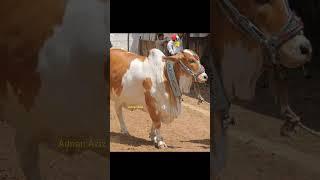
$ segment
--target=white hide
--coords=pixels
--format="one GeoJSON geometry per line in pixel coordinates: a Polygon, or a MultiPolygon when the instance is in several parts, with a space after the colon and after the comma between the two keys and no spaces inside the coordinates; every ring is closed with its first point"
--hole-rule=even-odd
{"type": "Polygon", "coordinates": [[[192,78],[193,77],[189,76],[182,75],[179,80],[179,84],[180,88],[183,93],[188,93],[186,94],[190,93],[190,89],[193,81],[192,82],[192,78]]]}
{"type": "Polygon", "coordinates": [[[255,93],[256,82],[260,75],[263,62],[260,49],[251,49],[251,51],[244,47],[244,46],[241,41],[231,44],[226,44],[224,48],[222,63],[222,75],[224,86],[226,90],[228,97],[233,98],[238,98],[242,100],[250,100],[254,97],[255,93]]]}

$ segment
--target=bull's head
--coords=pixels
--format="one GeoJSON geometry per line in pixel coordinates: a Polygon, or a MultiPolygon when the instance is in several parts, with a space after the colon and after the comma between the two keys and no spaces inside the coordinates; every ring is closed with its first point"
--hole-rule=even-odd
{"type": "Polygon", "coordinates": [[[236,1],[232,1],[236,7],[239,11],[256,25],[267,37],[277,36],[277,40],[282,42],[278,48],[279,58],[280,64],[288,68],[295,68],[300,66],[311,60],[312,47],[308,39],[304,35],[302,30],[297,33],[291,33],[295,30],[288,27],[291,25],[296,26],[292,23],[302,23],[301,21],[297,20],[298,18],[294,16],[288,4],[288,0],[240,0],[236,1]],[[293,19],[295,22],[290,21],[293,19]]]}
{"type": "Polygon", "coordinates": [[[185,93],[189,93],[192,82],[196,82],[203,83],[207,81],[208,77],[206,73],[204,68],[200,62],[200,59],[198,55],[193,51],[186,49],[184,51],[173,56],[164,57],[164,60],[167,60],[175,62],[175,71],[178,77],[177,76],[179,83],[180,89],[185,93]]]}

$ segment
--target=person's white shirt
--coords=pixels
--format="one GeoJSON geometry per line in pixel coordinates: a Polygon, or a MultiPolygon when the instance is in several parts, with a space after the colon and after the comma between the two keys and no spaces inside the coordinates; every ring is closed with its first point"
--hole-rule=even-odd
{"type": "Polygon", "coordinates": [[[178,53],[183,51],[183,46],[182,41],[179,37],[176,41],[170,40],[167,45],[168,53],[169,51],[170,55],[174,55],[178,53]]]}

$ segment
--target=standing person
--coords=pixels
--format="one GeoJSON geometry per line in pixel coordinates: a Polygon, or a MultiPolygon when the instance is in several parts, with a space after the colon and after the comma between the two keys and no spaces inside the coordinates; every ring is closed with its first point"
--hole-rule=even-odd
{"type": "Polygon", "coordinates": [[[165,51],[166,53],[166,40],[164,39],[164,35],[163,33],[159,33],[157,36],[157,40],[155,42],[156,48],[162,51],[162,52],[166,54],[165,51]]]}
{"type": "Polygon", "coordinates": [[[183,48],[189,49],[187,41],[188,41],[187,37],[187,33],[177,33],[182,43],[183,48]]]}
{"type": "Polygon", "coordinates": [[[183,51],[183,46],[182,41],[178,35],[176,34],[175,34],[171,36],[171,40],[168,42],[167,47],[168,50],[170,55],[174,55],[178,53],[183,51]]]}

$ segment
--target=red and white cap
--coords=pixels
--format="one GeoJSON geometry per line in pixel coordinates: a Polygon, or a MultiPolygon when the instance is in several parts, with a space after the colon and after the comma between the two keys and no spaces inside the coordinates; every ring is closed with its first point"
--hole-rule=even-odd
{"type": "Polygon", "coordinates": [[[179,36],[177,34],[173,34],[171,37],[172,40],[174,41],[179,39],[179,36]]]}

